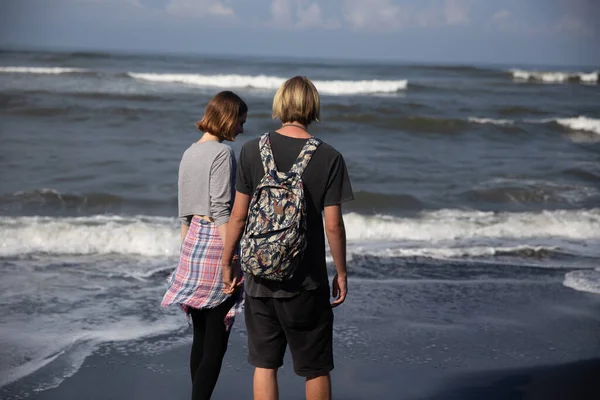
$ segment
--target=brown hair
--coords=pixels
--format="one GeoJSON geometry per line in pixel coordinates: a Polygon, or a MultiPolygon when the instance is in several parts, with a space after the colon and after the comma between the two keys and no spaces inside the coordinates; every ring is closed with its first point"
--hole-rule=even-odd
{"type": "Polygon", "coordinates": [[[205,112],[203,118],[195,124],[200,131],[211,133],[223,140],[231,141],[235,139],[236,134],[235,130],[239,117],[247,112],[248,108],[245,102],[236,94],[230,91],[222,91],[213,97],[206,106],[205,112]]]}
{"type": "Polygon", "coordinates": [[[314,121],[319,121],[320,115],[320,100],[318,92],[315,86],[307,77],[301,76],[296,76],[287,80],[278,90],[274,97],[273,104],[272,119],[279,119],[284,123],[294,122],[295,121],[307,125],[314,121]]]}

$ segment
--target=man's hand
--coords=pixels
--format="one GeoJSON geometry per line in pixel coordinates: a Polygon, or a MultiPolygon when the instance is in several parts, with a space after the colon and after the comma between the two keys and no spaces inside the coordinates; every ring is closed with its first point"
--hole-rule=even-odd
{"type": "Polygon", "coordinates": [[[336,274],[332,281],[332,295],[334,299],[333,303],[331,305],[332,309],[336,307],[343,303],[346,297],[347,293],[347,275],[342,275],[336,274]]]}
{"type": "Polygon", "coordinates": [[[243,275],[241,270],[241,266],[238,258],[234,258],[229,266],[223,266],[222,271],[223,287],[222,291],[227,294],[232,294],[242,285],[243,279],[243,275]]]}

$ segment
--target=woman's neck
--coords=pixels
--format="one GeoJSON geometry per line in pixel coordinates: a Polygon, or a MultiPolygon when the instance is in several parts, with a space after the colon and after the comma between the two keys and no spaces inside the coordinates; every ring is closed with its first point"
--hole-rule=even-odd
{"type": "Polygon", "coordinates": [[[220,143],[223,141],[219,137],[208,132],[207,132],[202,135],[202,137],[196,142],[199,143],[210,141],[215,141],[220,143]]]}

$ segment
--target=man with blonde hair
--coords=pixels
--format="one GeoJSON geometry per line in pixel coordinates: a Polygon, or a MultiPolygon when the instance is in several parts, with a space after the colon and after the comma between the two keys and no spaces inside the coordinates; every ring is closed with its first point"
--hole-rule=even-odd
{"type": "Polygon", "coordinates": [[[249,362],[255,367],[254,382],[254,400],[278,400],[277,370],[282,366],[285,350],[289,346],[296,374],[306,379],[306,399],[331,399],[331,382],[329,373],[333,368],[333,309],[344,301],[347,293],[346,240],[341,204],[354,198],[346,166],[342,155],[332,147],[311,135],[307,128],[320,117],[320,99],[317,89],[307,77],[296,76],[286,81],[278,90],[273,100],[273,118],[283,122],[280,128],[244,144],[240,154],[236,186],[236,197],[228,227],[223,258],[223,276],[225,291],[234,291],[237,281],[230,263],[243,235],[241,254],[242,267],[245,272],[245,316],[248,335],[249,362]],[[325,233],[328,240],[336,271],[331,288],[333,303],[330,299],[325,250],[325,233]],[[269,249],[282,248],[282,243],[290,238],[294,238],[290,246],[299,246],[299,253],[287,254],[285,248],[269,254],[262,245],[267,244],[269,249]],[[262,224],[268,224],[269,234],[253,235],[262,224]],[[283,229],[278,229],[277,220],[292,220],[295,224],[282,223],[283,229]],[[268,192],[279,184],[279,191],[268,192]]]}

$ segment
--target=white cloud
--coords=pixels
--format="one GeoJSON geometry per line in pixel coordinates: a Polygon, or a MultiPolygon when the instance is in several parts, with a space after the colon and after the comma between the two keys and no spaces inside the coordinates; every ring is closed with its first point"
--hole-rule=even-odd
{"type": "Polygon", "coordinates": [[[140,0],[73,0],[77,3],[86,3],[91,4],[89,3],[104,4],[108,3],[119,4],[124,4],[132,6],[138,8],[144,8],[140,0]]]}
{"type": "Polygon", "coordinates": [[[497,21],[504,20],[510,17],[510,12],[507,10],[502,10],[497,12],[492,15],[492,19],[497,21]]]}
{"type": "Polygon", "coordinates": [[[578,34],[583,35],[590,35],[594,33],[594,28],[585,22],[582,18],[572,15],[566,15],[560,18],[555,27],[556,32],[566,32],[578,34]]]}
{"type": "Polygon", "coordinates": [[[416,12],[412,19],[416,25],[429,28],[437,28],[450,25],[450,26],[465,25],[470,22],[469,11],[470,13],[470,8],[468,4],[468,0],[444,0],[440,2],[434,2],[434,4],[429,7],[416,12]]]}
{"type": "Polygon", "coordinates": [[[470,20],[469,15],[469,8],[465,2],[461,0],[445,0],[444,11],[445,20],[446,24],[451,25],[460,25],[468,23],[470,20]]]}
{"type": "Polygon", "coordinates": [[[291,0],[273,0],[271,7],[271,12],[273,19],[273,23],[277,25],[288,25],[292,20],[292,5],[291,0]]]}
{"type": "Polygon", "coordinates": [[[235,15],[234,10],[230,7],[226,6],[223,1],[219,0],[170,0],[165,8],[167,12],[177,16],[200,18],[209,16],[232,17],[235,15]]]}
{"type": "Polygon", "coordinates": [[[339,21],[332,19],[326,19],[323,14],[322,9],[316,1],[311,3],[305,0],[273,0],[270,7],[272,18],[268,25],[291,29],[313,27],[319,27],[327,29],[334,29],[340,27],[339,21]]]}
{"type": "Polygon", "coordinates": [[[323,25],[323,21],[322,14],[321,10],[318,4],[314,3],[304,9],[298,9],[298,20],[297,27],[306,27],[323,25]]]}
{"type": "Polygon", "coordinates": [[[389,0],[372,0],[368,1],[358,0],[345,0],[344,5],[344,17],[346,22],[354,28],[359,28],[396,29],[407,25],[409,21],[409,14],[407,10],[389,0]]]}
{"type": "Polygon", "coordinates": [[[598,30],[598,25],[597,21],[600,16],[600,2],[597,0],[561,0],[559,3],[559,8],[561,16],[554,25],[554,31],[561,33],[568,33],[580,35],[594,35],[598,30]]]}

